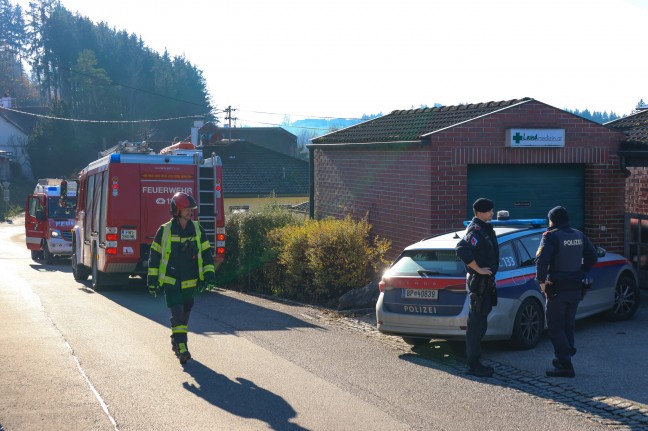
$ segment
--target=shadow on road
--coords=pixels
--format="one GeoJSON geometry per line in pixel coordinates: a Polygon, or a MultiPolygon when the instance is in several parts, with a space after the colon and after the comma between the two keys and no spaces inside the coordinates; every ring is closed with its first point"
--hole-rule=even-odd
{"type": "Polygon", "coordinates": [[[296,417],[296,411],[281,397],[257,385],[251,381],[240,377],[233,380],[212,370],[198,361],[193,360],[184,366],[184,371],[193,377],[196,383],[182,383],[185,389],[213,405],[234,415],[244,418],[255,419],[265,422],[274,430],[289,431],[303,431],[307,429],[289,421],[296,417]]]}
{"type": "Polygon", "coordinates": [[[54,272],[71,273],[71,267],[69,261],[63,261],[60,265],[59,261],[55,260],[52,264],[46,264],[42,262],[35,262],[28,265],[33,269],[40,272],[54,272]]]}
{"type": "MultiPolygon", "coordinates": [[[[547,399],[562,407],[566,406],[583,413],[595,422],[615,426],[622,425],[631,430],[647,430],[648,418],[643,398],[635,402],[605,393],[605,388],[600,391],[581,390],[577,387],[578,383],[570,379],[558,379],[546,377],[533,371],[523,370],[511,365],[491,360],[483,360],[486,364],[495,368],[495,375],[490,378],[476,378],[466,373],[467,368],[464,342],[439,340],[434,340],[426,345],[412,348],[412,352],[400,355],[401,359],[420,366],[432,368],[485,384],[509,388],[527,393],[535,397],[547,399]]],[[[511,349],[510,343],[502,342],[486,342],[482,344],[485,356],[489,357],[488,351],[511,349]]],[[[579,330],[592,329],[605,324],[595,317],[577,322],[579,330]]],[[[543,356],[536,361],[549,362],[551,358],[543,356]]],[[[620,357],[613,361],[617,364],[624,363],[620,357]]],[[[532,350],[518,353],[532,354],[532,350]]]]}
{"type": "MultiPolygon", "coordinates": [[[[190,333],[207,334],[237,334],[242,332],[263,331],[282,331],[299,328],[323,328],[285,313],[250,303],[227,295],[223,289],[196,295],[195,302],[191,315],[189,326],[190,333]]],[[[128,285],[116,289],[110,288],[96,292],[92,290],[90,281],[80,282],[79,289],[90,294],[99,294],[121,306],[162,325],[168,327],[170,315],[163,295],[156,298],[150,296],[143,280],[139,278],[130,278],[128,285]]]]}

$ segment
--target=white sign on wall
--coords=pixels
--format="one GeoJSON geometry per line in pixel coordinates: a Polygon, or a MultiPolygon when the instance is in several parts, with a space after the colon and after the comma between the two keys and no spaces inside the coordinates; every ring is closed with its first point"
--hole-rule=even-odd
{"type": "Polygon", "coordinates": [[[564,129],[506,129],[506,137],[505,146],[510,147],[564,147],[565,143],[565,133],[564,129]]]}

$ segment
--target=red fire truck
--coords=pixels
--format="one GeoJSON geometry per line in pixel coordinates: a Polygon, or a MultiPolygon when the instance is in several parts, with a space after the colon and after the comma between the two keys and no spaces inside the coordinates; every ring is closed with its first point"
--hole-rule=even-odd
{"type": "Polygon", "coordinates": [[[57,179],[46,178],[38,180],[33,194],[27,196],[25,211],[25,230],[26,246],[31,252],[32,259],[37,260],[41,259],[47,264],[51,264],[55,256],[68,256],[72,255],[71,230],[74,225],[74,218],[76,202],[76,182],[57,179]]]}
{"type": "Polygon", "coordinates": [[[216,155],[206,159],[189,141],[156,154],[145,142],[123,142],[101,153],[99,159],[91,163],[80,172],[77,209],[72,241],[72,273],[77,282],[92,276],[92,289],[99,290],[105,286],[126,284],[130,275],[146,276],[150,246],[160,225],[169,220],[170,199],[176,192],[184,192],[193,196],[199,208],[193,215],[201,223],[210,239],[216,265],[222,263],[225,251],[225,226],[222,187],[222,166],[220,158],[216,155]]]}

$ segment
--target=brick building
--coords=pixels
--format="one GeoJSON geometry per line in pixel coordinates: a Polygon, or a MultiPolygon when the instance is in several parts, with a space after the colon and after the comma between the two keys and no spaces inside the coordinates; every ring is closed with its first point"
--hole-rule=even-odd
{"type": "Polygon", "coordinates": [[[648,266],[640,267],[641,255],[648,255],[648,109],[644,109],[632,115],[607,123],[606,126],[622,131],[627,135],[627,140],[621,144],[619,152],[621,166],[627,172],[626,189],[625,242],[624,254],[632,260],[638,266],[640,278],[643,288],[648,288],[648,266]]]}
{"type": "Polygon", "coordinates": [[[342,217],[348,213],[357,218],[367,216],[376,234],[393,241],[390,257],[394,257],[402,248],[426,236],[464,227],[462,222],[472,217],[471,203],[478,197],[485,196],[494,199],[497,210],[508,210],[513,218],[546,218],[548,210],[559,204],[569,208],[573,226],[583,229],[595,244],[616,252],[624,252],[625,173],[620,164],[619,147],[627,138],[624,133],[582,118],[530,98],[507,101],[399,111],[314,139],[309,147],[311,158],[311,214],[315,217],[342,217]]]}

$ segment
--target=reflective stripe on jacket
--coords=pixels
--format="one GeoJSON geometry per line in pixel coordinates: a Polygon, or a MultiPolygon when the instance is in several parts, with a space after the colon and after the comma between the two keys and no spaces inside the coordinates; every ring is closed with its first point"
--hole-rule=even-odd
{"type": "MultiPolygon", "coordinates": [[[[149,266],[148,273],[149,276],[154,276],[158,278],[158,285],[162,287],[164,284],[175,285],[176,279],[166,274],[167,269],[171,253],[171,243],[180,241],[180,236],[170,234],[173,220],[162,225],[162,233],[161,242],[157,243],[155,239],[151,245],[151,252],[156,252],[160,255],[159,266],[149,266]]],[[[206,250],[210,250],[210,244],[208,240],[201,242],[202,234],[201,228],[198,222],[193,221],[195,229],[195,237],[197,253],[196,257],[198,265],[198,276],[201,281],[205,279],[205,273],[216,271],[212,262],[205,265],[202,253],[206,250]]],[[[199,279],[195,279],[181,280],[181,289],[196,287],[199,279]]]]}

